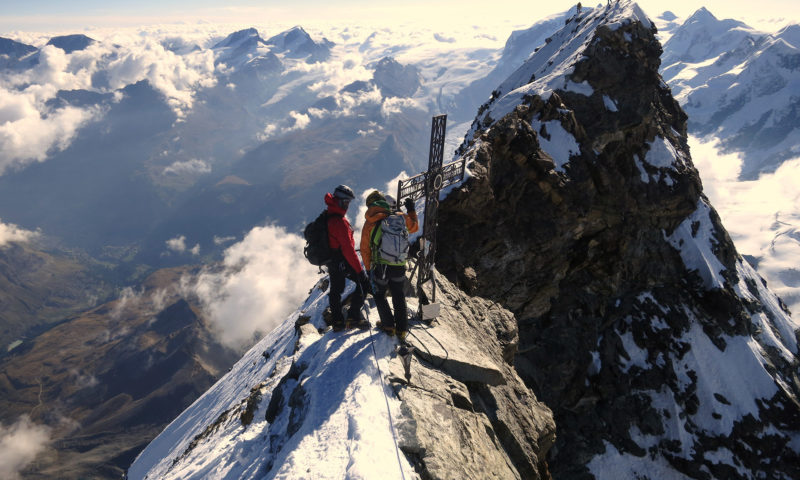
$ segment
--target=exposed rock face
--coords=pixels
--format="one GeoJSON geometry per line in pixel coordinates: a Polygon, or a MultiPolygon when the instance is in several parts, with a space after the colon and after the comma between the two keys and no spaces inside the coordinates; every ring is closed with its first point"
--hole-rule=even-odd
{"type": "Polygon", "coordinates": [[[686,144],[686,118],[658,74],[660,49],[652,28],[636,7],[624,2],[574,19],[505,83],[476,119],[474,138],[462,148],[474,177],[441,203],[437,266],[469,293],[499,302],[514,313],[519,323],[520,347],[513,363],[524,380],[555,413],[558,439],[549,459],[554,478],[586,478],[601,471],[608,475],[610,463],[633,465],[623,476],[668,469],[693,478],[798,477],[800,461],[796,439],[800,417],[796,324],[739,255],[705,196],[686,144]],[[573,44],[581,45],[575,55],[561,54],[573,44]]]}
{"type": "MultiPolygon", "coordinates": [[[[511,364],[518,341],[516,321],[510,312],[492,302],[469,296],[442,278],[437,299],[441,303],[442,314],[433,326],[414,330],[410,342],[422,360],[413,363],[411,385],[398,389],[404,416],[399,427],[401,449],[416,463],[423,478],[550,479],[545,457],[556,438],[551,410],[540,403],[518,376],[511,364]]],[[[395,381],[403,377],[403,370],[397,362],[392,362],[395,381]]]]}
{"type": "Polygon", "coordinates": [[[81,51],[96,42],[95,40],[87,36],[80,34],[72,34],[74,35],[69,35],[53,37],[48,41],[47,45],[52,45],[63,50],[67,54],[73,53],[75,51],[81,51]]]}
{"type": "Polygon", "coordinates": [[[393,58],[389,57],[385,57],[376,64],[373,76],[374,82],[378,87],[383,95],[387,97],[410,97],[417,91],[421,84],[421,75],[418,68],[412,65],[402,65],[393,58]]]}

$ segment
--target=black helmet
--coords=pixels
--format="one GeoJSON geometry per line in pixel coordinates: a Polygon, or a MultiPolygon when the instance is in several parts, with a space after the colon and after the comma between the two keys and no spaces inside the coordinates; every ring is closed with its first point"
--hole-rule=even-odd
{"type": "Polygon", "coordinates": [[[355,195],[352,189],[346,185],[343,184],[336,187],[333,194],[335,198],[351,201],[355,199],[355,195]]]}

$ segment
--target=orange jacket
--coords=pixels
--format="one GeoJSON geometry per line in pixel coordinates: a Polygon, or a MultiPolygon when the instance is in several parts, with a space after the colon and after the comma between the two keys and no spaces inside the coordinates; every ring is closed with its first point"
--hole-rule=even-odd
{"type": "MultiPolygon", "coordinates": [[[[376,224],[381,220],[389,216],[389,211],[382,207],[374,204],[368,208],[365,217],[365,222],[361,233],[360,250],[363,262],[366,270],[370,270],[371,258],[371,249],[370,240],[371,234],[376,224]]],[[[404,216],[409,233],[414,233],[418,231],[419,227],[416,212],[414,210],[408,214],[401,214],[404,216]]]]}

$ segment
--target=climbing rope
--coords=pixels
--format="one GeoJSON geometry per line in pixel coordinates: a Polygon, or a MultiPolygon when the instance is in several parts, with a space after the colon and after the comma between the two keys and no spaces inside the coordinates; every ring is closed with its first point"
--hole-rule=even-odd
{"type": "MultiPolygon", "coordinates": [[[[419,325],[423,331],[425,331],[441,348],[445,352],[445,356],[435,368],[440,369],[449,358],[449,352],[444,346],[434,335],[430,333],[430,329],[426,327],[424,323],[419,325]]],[[[421,339],[414,334],[413,330],[409,330],[409,334],[416,339],[419,344],[425,349],[428,354],[429,358],[433,358],[432,353],[421,339]]]]}
{"type": "MultiPolygon", "coordinates": [[[[388,415],[398,463],[402,479],[405,480],[402,461],[397,440],[397,436],[389,402],[388,397],[386,394],[386,387],[383,379],[383,375],[378,362],[378,358],[376,348],[374,342],[374,336],[371,327],[369,332],[375,364],[378,372],[384,397],[388,415]]],[[[369,312],[365,304],[361,307],[365,310],[366,318],[369,319],[369,312]]]]}

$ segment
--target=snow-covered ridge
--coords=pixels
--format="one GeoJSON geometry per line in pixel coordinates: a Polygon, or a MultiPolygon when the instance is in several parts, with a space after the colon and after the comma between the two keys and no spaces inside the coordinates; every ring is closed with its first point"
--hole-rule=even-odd
{"type": "MultiPolygon", "coordinates": [[[[310,473],[316,478],[341,478],[342,473],[364,468],[378,476],[398,477],[400,467],[411,473],[408,463],[398,465],[396,461],[372,463],[375,454],[392,461],[396,458],[383,393],[387,394],[375,366],[369,332],[328,333],[323,338],[316,329],[324,327],[322,312],[327,305],[326,291],[315,288],[304,305],[246,353],[232,369],[177,419],[141,453],[128,472],[129,479],[262,478],[274,468],[287,478],[299,478],[310,473]],[[293,401],[288,396],[299,383],[313,404],[305,419],[291,418],[292,408],[284,408],[280,415],[268,412],[293,401]],[[287,444],[303,421],[314,426],[300,431],[291,444],[287,444]],[[311,322],[301,326],[294,325],[301,315],[311,322]]],[[[393,347],[386,337],[376,339],[384,371],[393,347]]],[[[388,405],[394,416],[398,416],[399,402],[393,398],[388,405]]]]}
{"type": "MultiPolygon", "coordinates": [[[[327,306],[327,279],[323,279],[312,291],[304,305],[255,346],[225,376],[164,430],[137,458],[127,473],[129,479],[302,478],[436,478],[456,474],[463,478],[485,478],[494,474],[506,478],[537,478],[537,454],[543,457],[553,438],[553,425],[549,410],[535,401],[500,353],[515,345],[499,345],[500,330],[505,341],[513,340],[516,326],[512,315],[489,302],[465,296],[445,280],[439,282],[443,313],[433,326],[412,322],[410,342],[418,349],[413,359],[411,384],[407,384],[394,339],[374,330],[326,331],[322,313],[327,306]],[[525,453],[513,450],[533,438],[542,449],[525,453]],[[495,430],[514,433],[502,437],[495,430]],[[460,434],[470,430],[468,439],[460,434]]],[[[379,319],[374,307],[364,310],[373,324],[379,319]]],[[[416,309],[416,302],[411,298],[408,307],[416,309]]]]}
{"type": "MultiPolygon", "coordinates": [[[[480,116],[484,118],[499,119],[509,113],[529,95],[537,95],[546,100],[555,90],[572,91],[588,96],[593,93],[592,88],[584,82],[577,84],[570,81],[570,75],[594,37],[594,32],[601,26],[616,31],[620,26],[639,21],[647,28],[651,28],[651,22],[638,5],[632,2],[615,2],[603,8],[597,8],[568,19],[568,23],[533,54],[530,58],[496,89],[487,107],[480,116]]],[[[473,124],[473,129],[468,136],[474,133],[478,126],[473,124]]]]}

